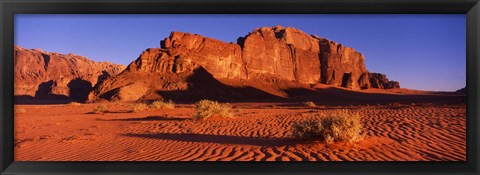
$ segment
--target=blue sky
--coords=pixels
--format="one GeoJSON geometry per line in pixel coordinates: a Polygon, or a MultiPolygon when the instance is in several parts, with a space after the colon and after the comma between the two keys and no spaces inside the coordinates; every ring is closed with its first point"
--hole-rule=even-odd
{"type": "Polygon", "coordinates": [[[322,14],[310,15],[289,14],[275,15],[137,15],[36,15],[21,14],[15,16],[15,44],[27,48],[38,48],[46,51],[57,52],[66,54],[73,53],[84,56],[96,61],[107,61],[127,65],[138,57],[144,49],[158,47],[161,39],[168,37],[171,31],[180,31],[199,34],[228,42],[236,42],[237,38],[251,32],[254,28],[277,25],[295,27],[309,34],[314,34],[340,43],[353,48],[365,55],[365,60],[368,71],[385,73],[389,79],[399,81],[402,87],[413,89],[443,91],[451,91],[466,87],[466,28],[465,15],[383,15],[379,14],[371,15],[326,15],[322,14]]]}

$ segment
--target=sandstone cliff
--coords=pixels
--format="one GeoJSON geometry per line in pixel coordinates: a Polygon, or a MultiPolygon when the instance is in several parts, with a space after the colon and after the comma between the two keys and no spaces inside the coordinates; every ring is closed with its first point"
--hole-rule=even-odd
{"type": "Polygon", "coordinates": [[[36,49],[27,49],[16,46],[14,52],[15,56],[14,61],[14,95],[17,97],[26,97],[40,100],[45,99],[59,99],[66,100],[85,101],[93,86],[110,76],[118,74],[126,68],[122,65],[113,64],[106,62],[94,62],[84,57],[71,54],[67,55],[63,54],[47,52],[36,49]]]}
{"type": "MultiPolygon", "coordinates": [[[[237,43],[228,43],[194,34],[179,32],[172,32],[170,36],[161,41],[161,48],[149,48],[141,54],[138,59],[131,63],[124,72],[99,84],[89,96],[90,100],[104,99],[130,101],[153,98],[163,98],[165,91],[175,91],[202,90],[194,85],[202,84],[202,82],[193,83],[189,81],[189,77],[195,76],[195,70],[200,69],[222,84],[227,80],[236,80],[235,86],[253,86],[266,83],[279,89],[287,89],[319,83],[356,89],[377,88],[384,89],[399,88],[399,82],[390,81],[382,74],[368,72],[364,63],[364,56],[353,49],[323,38],[313,35],[309,35],[295,28],[277,26],[259,28],[238,39],[237,43]]],[[[260,90],[264,88],[255,88],[260,90]]]]}

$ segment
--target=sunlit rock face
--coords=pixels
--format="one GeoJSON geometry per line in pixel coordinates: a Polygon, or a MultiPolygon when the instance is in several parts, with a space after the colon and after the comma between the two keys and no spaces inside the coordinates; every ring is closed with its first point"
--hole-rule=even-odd
{"type": "MultiPolygon", "coordinates": [[[[332,41],[314,35],[310,35],[300,30],[289,27],[276,26],[258,28],[243,37],[238,38],[237,43],[229,43],[195,34],[180,32],[172,32],[170,36],[161,41],[159,48],[150,48],[141,53],[139,57],[129,65],[124,72],[119,75],[99,84],[89,96],[92,101],[102,96],[112,100],[126,99],[133,100],[143,98],[156,91],[173,90],[177,91],[184,90],[189,87],[188,77],[192,75],[194,71],[200,68],[210,74],[214,79],[247,80],[277,80],[294,82],[306,85],[319,83],[355,89],[377,88],[382,89],[399,88],[398,82],[389,81],[383,74],[370,73],[366,68],[363,55],[354,49],[332,41]],[[131,97],[123,97],[119,94],[125,86],[132,86],[136,80],[130,79],[125,77],[135,77],[141,74],[148,74],[153,76],[135,85],[143,93],[136,93],[131,97]]],[[[138,77],[143,80],[142,76],[138,77]]]]}
{"type": "Polygon", "coordinates": [[[107,77],[115,75],[124,70],[126,66],[103,62],[94,62],[84,57],[72,54],[63,54],[47,52],[37,49],[27,49],[16,46],[14,52],[15,56],[14,61],[14,96],[25,96],[38,99],[67,99],[81,101],[86,100],[88,94],[95,85],[107,77]]]}

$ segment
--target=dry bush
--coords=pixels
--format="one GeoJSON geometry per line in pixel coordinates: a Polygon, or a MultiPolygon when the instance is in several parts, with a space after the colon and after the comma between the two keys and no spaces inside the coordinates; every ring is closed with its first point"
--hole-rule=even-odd
{"type": "Polygon", "coordinates": [[[307,107],[316,107],[317,106],[314,102],[310,101],[306,101],[302,103],[307,107]]]}
{"type": "Polygon", "coordinates": [[[68,105],[73,106],[80,106],[81,104],[82,103],[75,102],[72,102],[68,103],[68,105]]]}
{"type": "Polygon", "coordinates": [[[15,114],[26,113],[26,110],[24,108],[20,108],[14,107],[14,112],[15,114]]]}
{"type": "Polygon", "coordinates": [[[132,108],[131,112],[135,113],[139,113],[148,109],[148,105],[147,105],[144,103],[135,103],[137,104],[132,104],[131,107],[132,108]]]}
{"type": "Polygon", "coordinates": [[[101,114],[109,112],[108,106],[106,105],[105,105],[99,104],[101,105],[97,105],[93,110],[93,113],[97,114],[101,114]]]}
{"type": "Polygon", "coordinates": [[[209,118],[213,116],[225,117],[229,117],[229,118],[233,117],[232,108],[230,104],[222,104],[215,101],[205,100],[201,100],[195,104],[196,106],[195,111],[196,109],[196,114],[193,119],[205,119],[209,118]]]}
{"type": "Polygon", "coordinates": [[[361,134],[363,126],[362,125],[358,113],[350,113],[347,111],[342,111],[332,115],[324,116],[319,119],[308,119],[304,121],[298,122],[293,124],[293,136],[300,140],[316,140],[325,141],[329,145],[335,142],[342,141],[347,141],[352,143],[357,142],[364,138],[362,134],[361,134]]]}
{"type": "Polygon", "coordinates": [[[171,100],[167,101],[168,102],[164,101],[155,101],[151,104],[150,105],[149,107],[153,109],[174,109],[175,107],[175,103],[171,100]]]}

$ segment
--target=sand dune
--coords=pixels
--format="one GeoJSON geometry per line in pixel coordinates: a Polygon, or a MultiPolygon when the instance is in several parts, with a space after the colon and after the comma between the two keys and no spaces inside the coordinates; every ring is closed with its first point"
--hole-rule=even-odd
{"type": "Polygon", "coordinates": [[[16,109],[24,109],[23,112],[15,114],[15,161],[22,161],[226,161],[394,161],[466,161],[466,109],[464,105],[422,106],[360,106],[338,107],[332,106],[328,107],[308,108],[294,105],[250,103],[232,104],[236,110],[236,117],[232,119],[214,118],[202,121],[195,121],[190,119],[194,114],[193,105],[180,105],[175,109],[163,109],[146,111],[141,113],[129,113],[129,104],[117,103],[109,103],[112,113],[98,114],[89,114],[97,104],[90,104],[78,106],[66,105],[16,105],[16,109]],[[291,138],[291,126],[293,122],[312,117],[319,113],[328,114],[344,108],[357,112],[362,116],[366,136],[364,140],[357,144],[345,143],[337,143],[329,147],[320,142],[300,142],[291,138]]]}

